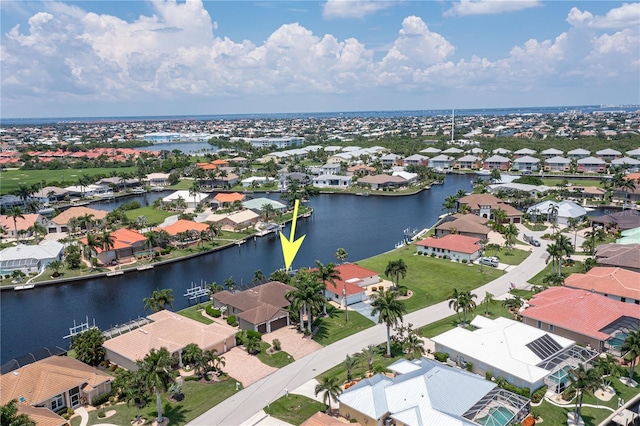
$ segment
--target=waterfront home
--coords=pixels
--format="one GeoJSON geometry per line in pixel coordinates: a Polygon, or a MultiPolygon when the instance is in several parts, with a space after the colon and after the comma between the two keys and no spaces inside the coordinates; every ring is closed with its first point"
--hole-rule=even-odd
{"type": "Polygon", "coordinates": [[[231,138],[231,141],[237,140],[241,139],[251,144],[252,147],[261,149],[274,147],[277,149],[281,149],[286,148],[292,146],[296,146],[304,144],[304,137],[294,136],[282,136],[280,137],[266,137],[250,138],[246,137],[240,138],[231,138]]]}
{"type": "Polygon", "coordinates": [[[596,157],[604,160],[607,162],[611,162],[611,161],[621,157],[621,152],[613,149],[608,148],[606,149],[600,150],[596,152],[596,157]]]}
{"type": "MultiPolygon", "coordinates": [[[[66,408],[77,408],[86,403],[91,404],[96,397],[111,391],[111,384],[114,378],[98,369],[85,364],[73,358],[65,356],[51,356],[26,365],[0,376],[0,405],[5,405],[13,399],[18,400],[18,412],[21,413],[22,407],[42,407],[54,413],[66,408]]],[[[48,424],[59,424],[57,423],[44,423],[48,424]]]]}
{"type": "MultiPolygon", "coordinates": [[[[568,276],[565,280],[565,286],[597,293],[617,301],[636,305],[640,305],[640,272],[633,271],[618,267],[605,267],[599,266],[593,268],[586,273],[574,273],[568,276]]],[[[601,252],[596,254],[596,258],[599,262],[603,253],[601,252]]]]}
{"type": "Polygon", "coordinates": [[[595,256],[599,265],[606,267],[617,267],[636,272],[640,272],[640,244],[632,243],[633,244],[610,243],[608,244],[599,245],[595,250],[595,256]]]}
{"type": "Polygon", "coordinates": [[[453,157],[443,154],[441,154],[429,159],[428,164],[430,168],[437,169],[447,170],[451,168],[455,159],[453,157]]]}
{"type": "Polygon", "coordinates": [[[325,174],[313,178],[312,183],[313,187],[323,188],[344,189],[348,189],[351,187],[352,179],[351,177],[332,174],[325,174]]]}
{"type": "Polygon", "coordinates": [[[522,221],[523,213],[512,206],[506,203],[502,200],[491,194],[472,194],[462,197],[457,201],[459,210],[461,205],[468,205],[470,213],[492,221],[494,218],[494,210],[501,209],[506,213],[508,223],[521,223],[522,221]]]}
{"type": "Polygon", "coordinates": [[[624,157],[611,160],[611,165],[616,167],[623,168],[626,173],[635,173],[640,172],[640,160],[633,158],[627,157],[624,157]]]}
{"type": "Polygon", "coordinates": [[[71,197],[95,197],[103,195],[111,191],[110,187],[108,185],[90,184],[88,185],[76,185],[65,187],[64,190],[68,192],[71,197]]]}
{"type": "Polygon", "coordinates": [[[433,425],[477,425],[518,424],[528,415],[530,403],[529,399],[500,388],[493,382],[464,370],[448,366],[431,359],[423,358],[411,361],[401,358],[387,368],[395,374],[393,378],[380,374],[359,381],[348,388],[339,396],[339,409],[340,415],[362,425],[371,425],[384,426],[393,424],[410,426],[433,425]]]}
{"type": "Polygon", "coordinates": [[[548,159],[561,156],[565,153],[561,150],[559,150],[554,148],[551,148],[544,150],[540,153],[544,159],[548,159]]]}
{"type": "Polygon", "coordinates": [[[346,263],[335,266],[335,269],[341,277],[335,280],[335,286],[329,282],[325,282],[324,296],[330,301],[334,301],[342,306],[354,304],[366,300],[366,289],[378,285],[381,281],[378,273],[376,272],[352,263],[346,263]]]}
{"type": "Polygon", "coordinates": [[[20,244],[8,247],[0,251],[0,274],[5,275],[17,270],[27,274],[40,272],[44,270],[48,264],[54,261],[62,261],[64,253],[64,245],[54,240],[45,240],[37,245],[28,245],[20,244]]]}
{"type": "Polygon", "coordinates": [[[429,157],[418,154],[414,154],[405,158],[404,157],[403,163],[405,166],[410,165],[427,165],[428,163],[429,157]]]}
{"type": "Polygon", "coordinates": [[[534,157],[528,156],[520,156],[514,160],[512,170],[521,171],[537,171],[539,168],[540,159],[534,157]]]}
{"type": "Polygon", "coordinates": [[[558,156],[547,158],[544,162],[544,170],[550,172],[569,172],[571,169],[572,160],[558,156]]]}
{"type": "MultiPolygon", "coordinates": [[[[146,245],[147,238],[135,230],[124,228],[120,228],[110,233],[113,240],[113,246],[107,250],[102,247],[95,247],[98,260],[103,264],[108,264],[114,260],[124,260],[133,258],[138,253],[144,251],[148,254],[150,250],[146,245]]],[[[83,237],[80,241],[83,245],[87,245],[87,239],[83,237]]]]}
{"type": "Polygon", "coordinates": [[[252,188],[256,186],[260,186],[271,182],[275,179],[270,177],[256,176],[251,176],[251,177],[244,179],[241,181],[241,185],[246,188],[252,188]]]}
{"type": "Polygon", "coordinates": [[[244,194],[236,192],[231,193],[219,193],[214,196],[214,200],[219,206],[223,207],[227,207],[231,206],[235,202],[242,202],[247,198],[244,194]]]}
{"type": "Polygon", "coordinates": [[[457,234],[476,238],[482,240],[488,239],[488,235],[491,230],[486,225],[488,219],[477,216],[473,214],[457,214],[446,216],[441,223],[435,229],[434,235],[438,238],[451,234],[457,234]]]}
{"type": "Polygon", "coordinates": [[[588,150],[581,148],[576,148],[578,149],[571,150],[567,152],[567,157],[573,160],[577,160],[586,158],[590,156],[591,152],[588,150]]]}
{"type": "Polygon", "coordinates": [[[428,256],[436,256],[460,262],[472,262],[480,257],[482,248],[479,238],[463,235],[451,233],[439,238],[432,237],[421,240],[415,243],[416,247],[416,253],[428,256]]]}
{"type": "Polygon", "coordinates": [[[235,315],[242,330],[253,330],[262,333],[268,333],[289,325],[290,324],[288,308],[290,304],[285,295],[296,288],[276,281],[272,281],[241,292],[233,292],[226,290],[212,294],[213,304],[215,308],[223,310],[226,316],[235,315]]]}
{"type": "Polygon", "coordinates": [[[103,178],[96,183],[100,185],[105,185],[110,188],[114,188],[118,190],[124,190],[140,186],[140,181],[135,178],[129,178],[123,179],[120,177],[110,177],[106,178],[103,178]]]}
{"type": "Polygon", "coordinates": [[[579,344],[593,349],[599,352],[610,352],[617,356],[621,356],[621,345],[629,331],[640,329],[640,309],[635,305],[618,301],[590,291],[565,287],[552,287],[533,296],[528,302],[529,307],[520,313],[525,324],[544,330],[575,341],[579,344]]]}
{"type": "Polygon", "coordinates": [[[634,210],[625,210],[612,213],[610,213],[599,216],[590,217],[591,226],[597,225],[610,228],[614,227],[620,230],[632,229],[640,226],[640,211],[634,210]]]}
{"type": "Polygon", "coordinates": [[[356,165],[354,166],[348,167],[346,173],[347,176],[351,176],[355,175],[358,176],[362,176],[374,174],[376,173],[376,168],[371,166],[361,165],[356,165]]]}
{"type": "Polygon", "coordinates": [[[455,160],[453,167],[454,169],[467,170],[477,170],[481,168],[482,162],[481,158],[474,155],[466,155],[455,160]]]}
{"type": "Polygon", "coordinates": [[[390,153],[380,157],[379,159],[383,165],[384,166],[392,167],[393,166],[401,165],[404,157],[400,155],[390,153]]]}
{"type": "MultiPolygon", "coordinates": [[[[305,173],[297,172],[283,172],[279,173],[278,180],[278,190],[287,190],[291,182],[295,182],[300,186],[305,186],[311,183],[312,178],[309,174],[305,173]]],[[[317,168],[318,174],[322,174],[322,170],[319,168],[317,168]]]]}
{"type": "Polygon", "coordinates": [[[513,152],[513,155],[514,159],[518,159],[524,157],[530,157],[536,154],[538,152],[534,150],[527,148],[523,148],[513,152]]]}
{"type": "Polygon", "coordinates": [[[487,187],[489,192],[495,194],[502,192],[512,194],[525,192],[534,197],[538,197],[549,192],[552,188],[545,185],[534,185],[518,183],[514,182],[508,183],[492,184],[487,187]]]}
{"type": "Polygon", "coordinates": [[[191,208],[195,209],[203,203],[209,199],[211,194],[207,193],[196,192],[195,195],[188,190],[179,190],[162,198],[162,204],[175,204],[177,209],[183,209],[179,206],[183,201],[186,208],[191,208]]]}
{"type": "Polygon", "coordinates": [[[205,220],[206,222],[215,224],[221,227],[222,230],[236,232],[250,227],[256,224],[260,218],[261,215],[252,210],[243,210],[227,214],[210,214],[205,220]]]}
{"type": "Polygon", "coordinates": [[[575,219],[580,220],[587,215],[587,211],[581,206],[572,201],[564,200],[557,202],[549,200],[545,200],[532,206],[527,209],[527,213],[531,219],[535,221],[539,215],[547,221],[552,222],[556,221],[559,224],[567,225],[570,219],[575,219]],[[557,214],[554,218],[552,214],[554,209],[557,209],[557,214]]]}
{"type": "Polygon", "coordinates": [[[11,194],[0,195],[0,206],[6,209],[19,206],[24,207],[26,203],[23,199],[15,195],[11,194]]]}
{"type": "Polygon", "coordinates": [[[577,172],[582,173],[602,173],[606,171],[606,163],[603,159],[592,157],[585,157],[577,160],[577,172]]]}
{"type": "MultiPolygon", "coordinates": [[[[46,225],[48,233],[57,233],[68,232],[68,223],[73,218],[79,219],[80,218],[90,217],[93,222],[94,227],[100,227],[103,223],[108,213],[107,211],[94,209],[82,206],[78,207],[72,207],[53,217],[46,225]]],[[[92,227],[89,223],[84,226],[92,227]]]]}
{"type": "Polygon", "coordinates": [[[189,220],[180,219],[175,222],[163,228],[160,227],[155,230],[167,232],[173,239],[172,244],[181,247],[196,244],[200,239],[200,233],[209,229],[207,224],[196,222],[189,220]]]}
{"type": "Polygon", "coordinates": [[[337,175],[341,173],[341,168],[342,168],[340,164],[332,163],[327,163],[320,167],[321,171],[321,174],[330,175],[337,175]]]}
{"type": "Polygon", "coordinates": [[[0,226],[3,230],[2,239],[15,239],[17,240],[33,234],[28,230],[31,228],[37,223],[45,228],[46,220],[42,215],[35,213],[29,214],[25,213],[20,217],[16,217],[14,222],[14,218],[4,215],[0,215],[0,226]],[[16,230],[17,228],[18,235],[16,235],[16,230]]]}
{"type": "Polygon", "coordinates": [[[262,214],[262,210],[263,206],[267,204],[271,206],[275,212],[279,214],[283,214],[287,210],[287,206],[281,202],[264,197],[258,197],[260,198],[249,199],[242,202],[243,208],[251,210],[260,215],[262,214]]]}
{"type": "Polygon", "coordinates": [[[568,382],[568,371],[580,364],[589,362],[598,356],[598,352],[576,345],[574,341],[504,317],[499,317],[493,320],[478,314],[471,322],[473,329],[457,327],[432,338],[436,351],[448,353],[450,359],[459,364],[471,363],[473,372],[484,376],[488,372],[493,377],[501,377],[515,386],[527,388],[532,392],[547,384],[550,390],[561,394],[568,382]]]}
{"type": "Polygon", "coordinates": [[[510,155],[512,151],[507,149],[501,148],[497,148],[493,150],[492,149],[492,154],[500,156],[503,156],[510,155]]]}
{"type": "Polygon", "coordinates": [[[170,184],[169,179],[170,173],[151,173],[146,175],[146,180],[149,185],[156,187],[162,187],[166,186],[170,184]]]}
{"type": "Polygon", "coordinates": [[[32,194],[31,198],[36,199],[43,204],[60,201],[64,199],[69,195],[69,192],[62,188],[54,186],[46,186],[32,194]]]}
{"type": "Polygon", "coordinates": [[[419,151],[419,152],[428,156],[434,156],[439,154],[443,151],[441,149],[433,147],[429,147],[419,151]]]}
{"type": "Polygon", "coordinates": [[[604,188],[589,186],[591,187],[577,186],[572,186],[571,189],[570,198],[584,201],[588,200],[597,201],[603,201],[607,192],[604,188]]]}
{"type": "Polygon", "coordinates": [[[399,188],[407,185],[407,181],[401,177],[393,176],[385,174],[379,174],[377,175],[365,176],[358,179],[357,182],[358,184],[366,186],[374,190],[382,190],[386,188],[399,188]]]}
{"type": "Polygon", "coordinates": [[[502,171],[506,171],[510,169],[511,163],[509,159],[500,155],[494,155],[489,157],[483,161],[482,168],[486,170],[491,170],[496,169],[502,171]]]}
{"type": "Polygon", "coordinates": [[[208,325],[183,316],[167,310],[161,310],[146,317],[150,322],[138,328],[106,340],[103,344],[106,354],[104,358],[130,371],[139,370],[136,361],[144,359],[152,349],[158,350],[162,347],[166,348],[181,368],[183,367],[182,352],[187,345],[193,343],[203,350],[216,350],[218,355],[223,354],[236,345],[235,336],[237,329],[221,322],[214,322],[208,325]]]}
{"type": "Polygon", "coordinates": [[[237,167],[246,167],[249,161],[249,159],[242,157],[236,157],[230,158],[226,161],[228,161],[229,165],[237,167]]]}
{"type": "Polygon", "coordinates": [[[634,158],[640,160],[640,148],[635,149],[624,152],[629,157],[634,158]]]}

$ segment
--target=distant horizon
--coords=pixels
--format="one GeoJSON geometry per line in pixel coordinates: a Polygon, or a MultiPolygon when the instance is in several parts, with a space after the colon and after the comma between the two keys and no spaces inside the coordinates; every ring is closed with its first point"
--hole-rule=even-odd
{"type": "Polygon", "coordinates": [[[616,111],[616,108],[629,109],[640,108],[640,104],[594,104],[575,104],[536,106],[487,107],[469,108],[436,108],[414,109],[391,109],[315,111],[287,112],[261,112],[239,113],[208,113],[180,114],[128,115],[64,116],[0,117],[0,125],[13,124],[23,121],[34,122],[38,120],[49,122],[54,121],[61,122],[70,121],[87,122],[97,120],[106,120],[110,121],[143,119],[148,120],[177,119],[215,117],[262,118],[266,117],[283,118],[290,116],[298,117],[307,115],[314,116],[336,116],[343,115],[357,116],[357,114],[369,115],[382,114],[411,116],[411,112],[429,112],[438,114],[430,114],[426,116],[449,115],[452,111],[461,112],[461,116],[470,111],[481,112],[502,111],[507,115],[514,114],[551,113],[543,110],[558,110],[562,109],[569,110],[584,108],[590,108],[596,111],[610,109],[616,111]]]}

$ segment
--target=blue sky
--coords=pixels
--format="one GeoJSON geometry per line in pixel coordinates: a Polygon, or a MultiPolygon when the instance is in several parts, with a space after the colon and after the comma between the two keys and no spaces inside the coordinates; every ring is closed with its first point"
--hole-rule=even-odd
{"type": "Polygon", "coordinates": [[[476,108],[597,104],[640,104],[640,2],[595,1],[481,0],[441,1],[357,1],[345,0],[307,1],[122,1],[42,2],[1,1],[1,115],[7,117],[161,115],[476,108]]]}

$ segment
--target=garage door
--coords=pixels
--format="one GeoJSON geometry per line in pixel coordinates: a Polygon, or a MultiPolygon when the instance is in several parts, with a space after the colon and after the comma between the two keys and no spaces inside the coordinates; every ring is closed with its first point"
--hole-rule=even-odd
{"type": "Polygon", "coordinates": [[[267,332],[267,328],[266,323],[264,323],[259,325],[258,324],[257,330],[258,332],[263,333],[263,334],[267,332]]]}
{"type": "Polygon", "coordinates": [[[271,322],[271,331],[274,331],[287,325],[287,317],[284,317],[271,322]]]}

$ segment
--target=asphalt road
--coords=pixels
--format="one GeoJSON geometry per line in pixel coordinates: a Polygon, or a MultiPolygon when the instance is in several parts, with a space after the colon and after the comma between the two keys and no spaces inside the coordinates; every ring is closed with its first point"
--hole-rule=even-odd
{"type": "MultiPolygon", "coordinates": [[[[325,371],[342,362],[347,354],[353,354],[370,344],[378,344],[386,341],[386,328],[382,325],[375,326],[325,347],[280,369],[222,402],[188,424],[192,426],[211,426],[215,425],[236,426],[248,420],[269,403],[284,395],[286,389],[295,389],[325,371]]],[[[525,288],[529,280],[545,267],[547,241],[539,239],[544,232],[532,232],[520,225],[520,236],[524,233],[531,234],[542,242],[540,247],[531,247],[532,253],[519,265],[509,267],[506,273],[500,277],[473,291],[478,296],[476,300],[482,301],[487,291],[498,297],[508,292],[512,282],[518,288],[525,288]]],[[[416,328],[421,327],[454,314],[453,310],[448,307],[448,300],[404,316],[404,322],[413,324],[416,328]]]]}

